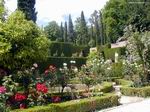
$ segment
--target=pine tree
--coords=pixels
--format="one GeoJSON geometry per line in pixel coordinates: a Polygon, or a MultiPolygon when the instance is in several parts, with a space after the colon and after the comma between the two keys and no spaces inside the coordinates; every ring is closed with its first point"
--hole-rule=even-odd
{"type": "Polygon", "coordinates": [[[75,35],[74,28],[71,16],[70,14],[69,16],[68,29],[68,41],[71,42],[75,42],[75,35]]]}
{"type": "Polygon", "coordinates": [[[19,11],[20,9],[25,15],[27,20],[33,20],[31,21],[36,22],[37,16],[37,12],[35,10],[35,2],[36,4],[35,0],[18,0],[17,4],[18,2],[17,6],[19,11]]]}
{"type": "Polygon", "coordinates": [[[67,28],[67,22],[65,22],[64,29],[64,39],[63,37],[64,42],[67,42],[68,41],[67,36],[67,31],[68,33],[67,28]]]}

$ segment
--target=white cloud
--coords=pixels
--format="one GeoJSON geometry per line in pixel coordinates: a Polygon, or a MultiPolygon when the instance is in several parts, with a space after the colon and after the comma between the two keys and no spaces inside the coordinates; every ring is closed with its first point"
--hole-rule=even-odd
{"type": "MultiPolygon", "coordinates": [[[[36,0],[36,9],[38,12],[38,18],[37,23],[40,24],[38,25],[45,24],[50,21],[54,20],[58,22],[59,23],[65,19],[67,18],[65,17],[69,15],[67,14],[71,14],[73,19],[73,21],[77,18],[75,17],[79,17],[82,10],[83,10],[86,17],[88,18],[94,10],[98,10],[102,9],[105,4],[107,0],[36,0]]],[[[6,0],[6,5],[11,12],[12,12],[16,9],[17,5],[17,0],[6,0]]]]}

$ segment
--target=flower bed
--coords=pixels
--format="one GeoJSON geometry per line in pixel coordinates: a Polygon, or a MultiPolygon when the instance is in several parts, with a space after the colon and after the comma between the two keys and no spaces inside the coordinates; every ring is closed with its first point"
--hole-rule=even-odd
{"type": "Polygon", "coordinates": [[[79,112],[83,111],[81,112],[86,112],[103,109],[109,107],[115,106],[118,105],[118,97],[116,95],[108,94],[107,95],[99,97],[94,97],[83,99],[70,101],[62,103],[55,104],[51,104],[46,106],[39,106],[32,108],[21,110],[14,110],[10,112],[79,112]]]}

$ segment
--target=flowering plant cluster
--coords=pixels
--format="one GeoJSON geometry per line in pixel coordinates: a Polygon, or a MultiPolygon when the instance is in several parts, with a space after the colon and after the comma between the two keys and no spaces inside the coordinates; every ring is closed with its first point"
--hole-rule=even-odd
{"type": "Polygon", "coordinates": [[[36,85],[36,89],[38,92],[47,93],[48,91],[48,89],[45,84],[37,83],[36,85]]]}
{"type": "Polygon", "coordinates": [[[15,96],[15,100],[19,102],[20,102],[27,99],[27,96],[23,94],[19,93],[16,93],[15,96]]]}

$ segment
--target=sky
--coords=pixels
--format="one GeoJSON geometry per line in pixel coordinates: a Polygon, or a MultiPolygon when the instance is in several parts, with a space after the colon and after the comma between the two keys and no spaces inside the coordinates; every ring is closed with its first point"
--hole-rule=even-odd
{"type": "MultiPolygon", "coordinates": [[[[71,14],[73,22],[75,19],[81,15],[81,11],[84,11],[84,14],[86,18],[89,18],[90,16],[94,11],[94,10],[98,10],[102,9],[108,0],[36,0],[36,11],[38,12],[37,19],[37,24],[40,26],[45,26],[49,22],[54,20],[55,21],[59,24],[62,22],[67,21],[68,19],[68,15],[71,14]]],[[[6,0],[6,6],[8,10],[9,14],[11,14],[11,12],[15,11],[15,10],[17,6],[17,0],[6,0]]]]}

